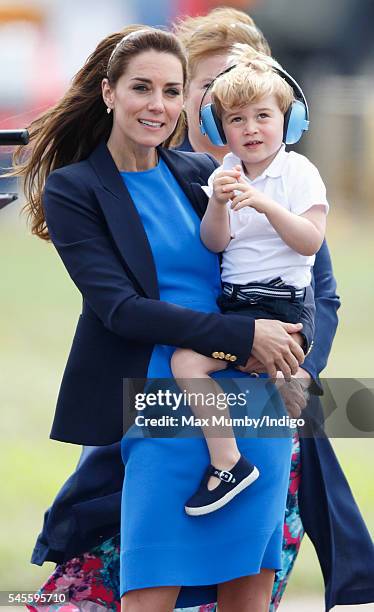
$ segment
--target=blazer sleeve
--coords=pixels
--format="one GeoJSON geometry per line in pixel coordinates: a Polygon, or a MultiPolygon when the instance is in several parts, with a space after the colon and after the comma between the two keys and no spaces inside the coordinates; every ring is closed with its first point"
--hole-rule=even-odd
{"type": "Polygon", "coordinates": [[[204,154],[210,159],[212,163],[214,168],[212,169],[214,170],[220,167],[221,164],[210,154],[208,153],[204,154]]]}
{"type": "Polygon", "coordinates": [[[60,256],[70,276],[84,298],[108,330],[130,340],[152,344],[164,344],[192,349],[210,357],[215,350],[237,356],[236,365],[244,365],[251,354],[254,332],[254,320],[241,316],[199,312],[162,301],[144,297],[137,291],[116,251],[93,191],[86,180],[70,173],[66,168],[54,171],[48,178],[43,196],[43,204],[50,237],[60,256]]]}
{"type": "Polygon", "coordinates": [[[315,325],[315,331],[313,349],[306,358],[302,366],[312,377],[317,386],[321,389],[318,379],[319,375],[326,365],[330,353],[338,322],[337,312],[340,306],[340,299],[336,292],[336,282],[334,278],[330,254],[325,240],[316,256],[315,263],[313,270],[313,281],[316,310],[315,325]]]}
{"type": "Polygon", "coordinates": [[[304,339],[304,344],[303,349],[306,355],[310,354],[313,349],[314,344],[313,340],[315,332],[315,318],[316,308],[314,298],[313,290],[310,285],[306,290],[304,305],[300,318],[300,322],[304,325],[303,326],[301,333],[304,339]]]}

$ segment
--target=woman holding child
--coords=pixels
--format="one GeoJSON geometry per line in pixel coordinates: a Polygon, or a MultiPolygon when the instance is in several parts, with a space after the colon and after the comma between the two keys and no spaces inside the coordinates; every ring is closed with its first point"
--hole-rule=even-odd
{"type": "MultiPolygon", "coordinates": [[[[39,545],[36,549],[34,556],[35,562],[41,562],[46,558],[50,558],[57,561],[65,560],[89,550],[95,543],[99,543],[103,538],[108,537],[118,531],[117,514],[119,503],[118,489],[122,476],[122,469],[118,461],[119,453],[119,445],[116,444],[109,447],[104,447],[96,449],[87,449],[84,453],[80,464],[76,473],[63,489],[62,493],[53,508],[51,513],[47,517],[45,529],[39,541],[39,545]],[[71,521],[68,520],[73,510],[75,520],[73,529],[64,533],[64,529],[71,521]],[[75,525],[77,520],[80,526],[79,530],[74,532],[75,525]],[[56,528],[57,524],[64,527],[59,533],[56,528]],[[65,547],[60,549],[60,543],[65,539],[65,547]],[[82,539],[77,541],[78,536],[82,539]],[[61,550],[65,550],[64,554],[61,550]]],[[[116,538],[101,545],[101,548],[94,551],[92,555],[88,554],[81,557],[82,561],[76,559],[69,566],[69,562],[59,567],[56,572],[47,590],[51,591],[53,580],[59,579],[59,585],[63,584],[65,572],[71,577],[73,575],[77,577],[74,583],[76,586],[77,601],[82,598],[99,602],[106,608],[115,608],[116,604],[115,599],[115,591],[118,587],[118,570],[116,564],[116,538]],[[91,571],[90,576],[86,570],[86,576],[84,566],[88,567],[90,561],[103,559],[100,554],[109,553],[109,558],[114,560],[113,566],[106,562],[102,562],[100,569],[95,575],[95,581],[91,581],[93,573],[91,571]],[[87,576],[87,589],[79,594],[79,587],[86,584],[85,579],[87,576]],[[100,588],[95,595],[95,586],[93,582],[100,588]],[[102,597],[105,591],[108,596],[100,598],[99,591],[102,597]],[[88,585],[89,580],[92,584],[88,585]],[[91,586],[91,592],[88,591],[91,586]]],[[[74,187],[74,196],[70,203],[66,199],[66,189],[70,187],[67,175],[60,174],[60,178],[56,172],[51,178],[47,184],[46,199],[45,203],[47,212],[47,219],[51,235],[63,258],[72,255],[73,259],[81,246],[95,249],[95,257],[103,247],[105,242],[100,230],[100,235],[95,234],[100,225],[93,216],[92,211],[88,210],[82,199],[77,201],[81,201],[83,206],[79,213],[79,222],[76,223],[78,231],[84,219],[90,223],[81,229],[84,234],[77,236],[69,236],[68,244],[65,242],[65,236],[61,236],[64,240],[60,240],[59,232],[62,228],[66,228],[71,224],[66,225],[65,220],[61,216],[62,224],[57,222],[53,214],[48,218],[48,211],[54,209],[64,211],[69,214],[74,210],[72,204],[74,198],[75,202],[77,195],[80,199],[78,187],[74,187]],[[59,203],[58,208],[56,205],[58,199],[59,203]],[[57,184],[60,180],[61,185],[57,184]],[[66,184],[62,185],[65,180],[66,184]]],[[[245,363],[246,359],[250,352],[250,348],[247,341],[245,348],[244,347],[243,337],[248,339],[249,321],[235,315],[225,315],[225,317],[217,319],[218,315],[214,315],[216,323],[214,335],[214,346],[211,345],[211,326],[208,335],[206,324],[212,320],[210,315],[201,315],[192,314],[190,310],[188,313],[188,321],[189,329],[193,335],[194,326],[196,326],[196,343],[194,347],[192,344],[188,347],[194,349],[198,352],[207,355],[211,354],[211,350],[216,348],[226,350],[225,354],[233,354],[239,357],[237,363],[245,363]],[[215,343],[221,339],[222,344],[230,339],[231,344],[236,331],[236,340],[237,344],[233,350],[233,344],[219,346],[215,343]],[[204,338],[204,328],[206,333],[204,338]]],[[[227,586],[221,589],[221,605],[220,609],[225,609],[225,597],[231,598],[234,588],[235,594],[242,593],[243,597],[247,597],[249,592],[252,596],[259,597],[259,609],[266,609],[270,588],[271,590],[272,572],[266,572],[259,573],[257,583],[253,579],[253,575],[249,581],[243,580],[232,580],[220,583],[227,586]]],[[[136,175],[144,177],[149,176],[159,168],[160,162],[158,164],[154,152],[151,157],[147,155],[146,164],[141,166],[140,173],[132,171],[139,168],[132,165],[128,166],[128,159],[124,159],[121,153],[117,156],[118,151],[110,146],[110,130],[107,123],[102,133],[106,141],[109,137],[108,144],[109,150],[118,169],[123,170],[121,177],[137,205],[136,198],[132,195],[140,187],[131,183],[132,179],[136,179],[136,175]]],[[[165,151],[160,148],[159,153],[162,162],[164,162],[172,172],[175,171],[174,176],[178,178],[179,183],[187,193],[192,202],[197,204],[196,195],[196,191],[192,192],[182,177],[185,171],[191,182],[199,182],[203,185],[202,179],[206,183],[209,175],[213,170],[212,162],[206,158],[196,158],[196,159],[189,170],[186,165],[183,169],[183,173],[173,167],[172,157],[168,157],[165,151]],[[197,170],[201,178],[196,181],[195,173],[197,170]],[[188,174],[191,170],[192,174],[188,174]]],[[[124,609],[137,609],[133,599],[131,599],[131,593],[141,597],[146,596],[141,602],[140,609],[145,610],[148,603],[147,596],[151,599],[150,609],[157,610],[157,602],[159,602],[162,609],[169,609],[175,599],[177,589],[161,589],[162,592],[157,592],[157,588],[153,590],[149,588],[153,584],[147,584],[148,596],[144,589],[136,589],[127,591],[128,595],[124,597],[124,609]]],[[[111,103],[111,99],[106,96],[114,91],[116,87],[105,88],[106,78],[109,78],[109,65],[113,61],[113,69],[117,66],[116,54],[114,50],[116,44],[121,40],[121,36],[117,36],[109,39],[98,48],[101,54],[92,56],[91,69],[95,61],[100,68],[101,72],[97,76],[100,82],[104,78],[104,98],[108,108],[112,108],[111,103]],[[108,74],[104,74],[107,68],[108,74]],[[109,58],[114,53],[112,59],[109,58]]],[[[135,287],[135,291],[142,295],[142,290],[148,297],[144,306],[156,307],[158,315],[164,317],[164,313],[157,309],[157,304],[153,305],[153,300],[148,298],[155,296],[154,281],[152,278],[143,277],[142,280],[145,286],[139,287],[138,282],[142,275],[141,271],[135,267],[138,265],[133,256],[128,248],[125,259],[126,263],[126,272],[129,276],[131,284],[135,287]]],[[[118,193],[119,186],[117,176],[113,170],[113,162],[105,151],[102,146],[100,155],[97,153],[90,157],[90,164],[95,168],[95,172],[102,175],[107,173],[109,177],[105,182],[104,192],[102,186],[100,189],[101,196],[105,195],[108,201],[108,190],[115,194],[118,193]]],[[[82,418],[81,427],[78,423],[74,428],[74,433],[70,430],[66,434],[66,421],[64,421],[64,414],[60,412],[62,421],[57,419],[55,429],[55,435],[72,438],[76,441],[90,443],[102,443],[104,439],[98,439],[94,433],[91,437],[92,432],[92,428],[87,428],[87,422],[82,418]]],[[[146,337],[143,341],[152,343],[164,342],[176,345],[184,346],[177,341],[176,336],[179,326],[186,324],[186,319],[182,318],[180,311],[176,312],[174,308],[171,310],[165,305],[161,303],[162,308],[166,308],[165,315],[169,328],[177,314],[179,315],[178,321],[175,328],[169,329],[167,336],[160,337],[155,330],[151,331],[151,335],[146,337]]],[[[86,299],[86,304],[84,314],[85,321],[81,322],[81,332],[92,338],[93,333],[97,334],[97,326],[93,323],[92,319],[98,316],[94,307],[94,313],[91,312],[91,303],[95,299],[95,294],[97,286],[97,279],[95,282],[84,288],[83,294],[86,299]],[[87,288],[90,293],[85,295],[87,288]]],[[[241,42],[248,42],[249,36],[264,44],[263,39],[256,29],[245,21],[249,19],[238,12],[247,28],[239,26],[239,20],[233,29],[227,22],[222,29],[229,33],[229,37],[234,35],[238,38],[242,37],[241,42]]],[[[86,143],[85,149],[78,152],[78,156],[72,157],[71,161],[82,159],[88,156],[93,148],[93,141],[96,135],[90,133],[86,143]]],[[[144,375],[144,357],[141,357],[142,361],[142,368],[141,373],[138,366],[137,353],[138,349],[136,343],[131,345],[132,354],[135,354],[134,365],[129,376],[139,376],[144,375]]],[[[187,605],[198,602],[213,600],[213,594],[204,596],[206,597],[201,600],[201,594],[194,599],[195,595],[192,588],[190,591],[191,598],[189,602],[185,599],[180,598],[177,605],[187,605]]],[[[118,375],[121,379],[124,375],[123,371],[119,372],[118,367],[113,359],[111,362],[112,370],[108,373],[106,363],[103,367],[107,375],[110,374],[112,382],[118,375]]],[[[215,62],[218,57],[221,64],[210,77],[210,82],[224,66],[228,55],[216,54],[215,62]]],[[[114,430],[114,425],[110,433],[106,429],[106,424],[101,427],[96,423],[97,431],[102,430],[106,438],[105,442],[113,440],[112,434],[114,430]]],[[[254,363],[258,364],[265,353],[260,349],[251,352],[257,354],[257,363],[253,357],[249,363],[249,370],[254,368],[254,363]]],[[[116,257],[123,256],[122,249],[126,248],[121,244],[123,238],[114,240],[116,257]]],[[[163,136],[163,140],[167,142],[165,126],[148,125],[149,131],[154,130],[156,134],[158,129],[164,130],[163,136]]],[[[122,346],[119,339],[115,348],[118,364],[122,357],[122,346]]],[[[107,327],[113,325],[113,322],[121,323],[117,313],[113,320],[103,318],[107,327]]],[[[108,221],[110,229],[115,237],[117,228],[115,226],[118,221],[118,216],[114,224],[113,219],[108,221]]],[[[192,77],[190,85],[189,96],[187,99],[187,113],[189,109],[189,101],[192,97],[192,90],[194,81],[192,77]]],[[[156,106],[147,111],[151,113],[152,117],[155,116],[161,111],[156,106]]],[[[120,118],[121,106],[114,107],[114,117],[120,118]]],[[[99,312],[99,319],[105,317],[106,309],[106,303],[99,306],[105,308],[99,312]]],[[[66,390],[68,386],[65,378],[63,389],[65,393],[64,403],[69,400],[66,390]]],[[[137,85],[139,91],[147,92],[147,83],[137,85]]],[[[205,558],[205,555],[195,549],[194,561],[200,557],[205,558]]],[[[144,454],[140,453],[141,457],[134,461],[134,453],[132,463],[134,470],[144,454]]],[[[116,266],[115,273],[110,280],[116,279],[116,283],[119,282],[118,268],[116,266]]],[[[145,226],[147,226],[143,216],[147,211],[137,210],[145,226]]],[[[167,96],[177,97],[179,103],[180,95],[176,94],[174,87],[174,93],[168,92],[167,96]]],[[[173,120],[178,114],[173,112],[167,127],[171,126],[173,120]]],[[[103,125],[101,115],[97,115],[96,121],[98,125],[103,125]]],[[[138,340],[145,332],[137,326],[138,340]]],[[[214,271],[214,260],[208,259],[210,267],[214,271]]],[[[135,325],[140,325],[140,320],[139,323],[135,312],[135,320],[131,319],[135,325]]],[[[147,145],[149,149],[154,151],[155,140],[152,140],[152,147],[149,148],[149,141],[147,145]]],[[[144,298],[136,298],[141,308],[144,298]]],[[[331,308],[331,321],[334,320],[334,316],[335,309],[331,308]]],[[[331,324],[331,330],[330,337],[332,338],[334,331],[334,324],[331,324]]],[[[293,359],[289,358],[293,365],[292,369],[295,373],[295,363],[293,359]]],[[[180,86],[183,81],[183,77],[175,82],[180,86]]],[[[229,549],[232,555],[231,547],[226,547],[225,554],[226,556],[229,549]]],[[[66,164],[66,161],[57,162],[57,166],[66,164]]],[[[134,239],[129,233],[128,237],[129,243],[134,239]]],[[[130,205],[131,216],[134,218],[134,211],[130,205]]],[[[215,26],[219,20],[218,13],[215,18],[215,26]]],[[[152,247],[153,256],[157,264],[157,258],[152,247]]],[[[238,498],[238,503],[240,502],[240,498],[245,496],[245,491],[238,498]]],[[[259,326],[257,321],[256,326],[256,334],[261,325],[259,326]]],[[[237,16],[230,15],[230,20],[234,20],[237,16]]],[[[68,270],[72,260],[71,260],[66,263],[68,270]]],[[[121,98],[118,96],[114,101],[118,103],[121,98]]],[[[210,302],[210,310],[214,309],[214,305],[210,302]]],[[[127,333],[122,327],[119,333],[127,333]]],[[[332,291],[331,300],[335,305],[334,299],[332,291]]],[[[126,40],[123,40],[124,48],[126,50],[126,40]]],[[[203,197],[200,190],[198,200],[203,197]]],[[[163,296],[162,287],[159,287],[162,298],[163,296]]],[[[147,121],[151,116],[141,118],[147,121]]],[[[113,197],[111,197],[111,207],[114,203],[113,197]]],[[[151,233],[148,236],[148,242],[152,238],[151,233]]],[[[218,291],[218,284],[215,284],[215,291],[218,291]]],[[[108,336],[106,336],[105,345],[107,347],[108,336]]],[[[199,204],[199,214],[201,214],[201,204],[199,204]]],[[[202,28],[199,33],[204,34],[204,29],[202,28]]],[[[221,45],[220,49],[225,51],[225,47],[221,45]]],[[[80,341],[81,337],[79,335],[76,343],[80,341]]],[[[250,548],[249,546],[243,545],[244,549],[250,548]]],[[[203,574],[197,580],[203,580],[203,574]]],[[[40,147],[37,153],[40,154],[42,147],[40,147]]],[[[328,345],[326,351],[326,358],[329,349],[328,345]]],[[[98,423],[100,423],[100,416],[98,413],[98,423]]],[[[178,55],[182,68],[183,63],[178,55]]],[[[105,107],[101,107],[101,111],[105,111],[105,107]]],[[[323,301],[327,304],[327,296],[323,301]]],[[[70,580],[68,585],[72,586],[72,581],[70,580]]],[[[131,302],[133,293],[129,297],[131,302]]],[[[269,325],[268,329],[272,329],[272,325],[269,325]]],[[[306,327],[303,332],[308,333],[306,327]]],[[[252,459],[252,452],[248,455],[252,459]]],[[[76,419],[76,410],[73,417],[76,419]]],[[[82,144],[84,139],[79,139],[82,144]]],[[[126,231],[123,226],[121,231],[126,231]]],[[[75,364],[70,361],[70,366],[75,364]]],[[[152,362],[157,365],[157,360],[152,362]]],[[[121,51],[121,45],[117,50],[121,51]]],[[[194,137],[191,133],[191,141],[194,137]]],[[[116,333],[118,336],[118,330],[116,327],[116,333]]],[[[113,418],[119,418],[113,414],[113,418]]],[[[295,546],[295,552],[297,552],[297,546],[295,546]]],[[[126,566],[126,558],[123,565],[126,566]]],[[[167,575],[167,567],[164,574],[167,575]]],[[[242,611],[246,607],[240,607],[242,611]]],[[[77,168],[72,165],[71,169],[77,168]]],[[[121,139],[123,136],[123,132],[121,132],[121,139]]],[[[141,41],[142,34],[139,34],[141,41]]],[[[163,571],[163,564],[160,569],[163,571]]],[[[110,271],[114,273],[114,268],[110,271]]],[[[214,272],[212,278],[217,273],[214,272]]],[[[318,308],[318,298],[317,300],[317,310],[318,308]]],[[[144,313],[142,322],[144,323],[144,313]]],[[[278,603],[280,598],[278,593],[278,603]]],[[[185,593],[189,590],[184,589],[185,593]]],[[[236,41],[232,40],[230,44],[236,41]]],[[[120,89],[117,90],[120,95],[120,89]]],[[[97,411],[99,414],[99,405],[97,411]]],[[[135,481],[137,476],[135,472],[135,481]]],[[[246,516],[248,522],[248,513],[246,516]]],[[[230,521],[233,518],[231,514],[230,521]]],[[[179,162],[182,158],[178,158],[179,162]]],[[[329,345],[329,341],[325,344],[329,345]]],[[[93,364],[91,362],[90,369],[93,364]]],[[[230,606],[230,610],[234,609],[230,606]]]]}
{"type": "MultiPolygon", "coordinates": [[[[32,154],[25,164],[26,181],[36,174],[40,180],[26,191],[33,206],[34,228],[44,237],[50,236],[74,282],[83,295],[83,310],[63,379],[51,436],[67,442],[98,444],[114,443],[122,434],[121,383],[123,378],[166,377],[170,371],[171,346],[191,349],[203,355],[223,354],[226,360],[244,367],[252,352],[272,373],[280,368],[286,375],[296,372],[304,354],[292,334],[299,332],[302,325],[220,314],[216,302],[220,286],[218,257],[203,246],[199,237],[199,220],[205,197],[203,191],[191,191],[191,183],[205,184],[217,165],[209,156],[170,151],[160,146],[172,136],[182,107],[187,65],[175,35],[151,28],[131,28],[121,37],[103,41],[81,70],[62,102],[31,129],[32,154]],[[85,147],[80,150],[70,136],[78,119],[81,133],[76,136],[85,147]],[[90,101],[80,104],[80,94],[86,90],[90,101]]],[[[126,466],[122,505],[120,596],[123,610],[160,611],[207,603],[216,597],[222,610],[232,610],[233,599],[238,610],[268,610],[274,575],[281,564],[282,529],[291,453],[290,437],[240,440],[241,452],[254,458],[264,476],[228,508],[204,518],[189,517],[183,510],[184,502],[198,481],[207,458],[202,439],[124,439],[121,449],[126,466]],[[209,566],[205,560],[208,550],[212,557],[209,566]]]]}

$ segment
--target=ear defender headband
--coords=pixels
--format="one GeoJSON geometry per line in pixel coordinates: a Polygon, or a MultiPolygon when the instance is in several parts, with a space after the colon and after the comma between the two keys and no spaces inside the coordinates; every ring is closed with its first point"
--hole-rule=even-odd
{"type": "MultiPolygon", "coordinates": [[[[292,76],[282,69],[273,67],[274,72],[278,73],[292,88],[296,99],[290,106],[284,116],[284,121],[283,142],[286,144],[295,144],[301,139],[303,132],[308,130],[309,126],[309,111],[307,102],[304,93],[299,85],[292,76]]],[[[202,98],[199,109],[199,118],[200,130],[203,135],[207,135],[213,144],[217,146],[225,146],[227,143],[222,124],[213,103],[203,105],[204,100],[208,92],[218,78],[238,66],[234,65],[221,72],[212,82],[206,90],[202,98]]]]}

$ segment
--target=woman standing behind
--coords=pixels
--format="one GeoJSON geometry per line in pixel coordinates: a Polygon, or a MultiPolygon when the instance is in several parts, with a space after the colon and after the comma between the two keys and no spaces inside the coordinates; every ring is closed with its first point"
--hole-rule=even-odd
{"type": "MultiPolygon", "coordinates": [[[[369,603],[374,601],[374,554],[372,542],[328,438],[299,438],[295,436],[284,526],[283,555],[282,571],[277,572],[273,590],[271,612],[277,609],[285,589],[298,553],[305,530],[315,546],[323,573],[326,587],[326,604],[327,610],[337,604],[369,603]],[[350,550],[350,563],[347,571],[346,552],[350,550]],[[320,508],[316,512],[316,499],[320,508]]],[[[229,8],[216,8],[207,15],[183,19],[176,23],[174,31],[185,46],[188,58],[189,82],[185,105],[185,126],[173,139],[172,145],[186,151],[207,151],[221,162],[228,151],[228,147],[217,147],[200,131],[199,112],[202,98],[207,88],[216,76],[225,69],[232,45],[237,42],[251,45],[256,50],[270,55],[270,46],[249,16],[242,12],[229,8]]],[[[340,305],[327,244],[325,240],[316,255],[312,279],[316,309],[313,347],[295,375],[303,385],[313,391],[304,414],[315,418],[320,412],[319,396],[323,391],[318,377],[326,366],[338,323],[337,312],[340,305]]],[[[261,365],[251,358],[249,365],[256,371],[261,371],[261,365]]],[[[204,105],[210,101],[208,94],[204,100],[204,105]]]]}
{"type": "MultiPolygon", "coordinates": [[[[33,562],[39,564],[47,560],[60,563],[45,586],[47,591],[53,590],[55,582],[68,585],[80,599],[101,602],[106,608],[115,609],[119,604],[119,519],[120,495],[123,473],[118,443],[110,446],[84,448],[76,471],[64,485],[52,506],[46,513],[43,530],[34,549],[33,562]]],[[[285,520],[283,547],[283,568],[277,575],[274,587],[271,611],[277,608],[285,588],[304,533],[303,522],[316,547],[327,583],[327,607],[331,608],[336,603],[362,603],[374,601],[372,573],[368,573],[371,542],[328,440],[301,440],[303,455],[303,469],[307,477],[301,481],[300,447],[295,442],[285,520]],[[353,551],[348,577],[340,562],[337,567],[332,560],[342,560],[342,549],[353,551]],[[317,526],[315,508],[316,498],[320,500],[317,526]],[[335,493],[334,481],[340,483],[340,494],[335,493]],[[341,537],[340,525],[349,526],[341,537]],[[324,542],[329,542],[329,553],[324,550],[324,542]],[[353,532],[357,540],[350,537],[353,532]],[[339,528],[339,538],[335,537],[339,528]]],[[[215,10],[203,17],[187,18],[176,25],[176,32],[185,45],[189,59],[190,82],[185,102],[189,130],[181,128],[173,141],[183,149],[192,150],[191,142],[198,151],[210,151],[219,161],[226,152],[224,148],[214,147],[206,136],[201,135],[198,123],[198,111],[203,94],[211,81],[224,67],[232,45],[236,42],[248,44],[265,53],[270,53],[269,46],[248,15],[236,10],[223,8],[215,10]]],[[[318,389],[318,375],[325,367],[337,325],[336,312],[339,306],[328,250],[325,243],[317,255],[314,270],[316,313],[316,332],[313,351],[308,355],[297,375],[311,378],[318,389]]],[[[312,411],[319,399],[313,396],[311,406],[312,411]]]]}

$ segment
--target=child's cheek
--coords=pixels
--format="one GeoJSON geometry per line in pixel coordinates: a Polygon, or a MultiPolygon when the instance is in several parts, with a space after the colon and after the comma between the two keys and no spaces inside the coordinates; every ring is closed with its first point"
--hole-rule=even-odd
{"type": "Polygon", "coordinates": [[[227,130],[226,135],[227,143],[230,150],[231,151],[235,154],[237,154],[237,152],[240,142],[239,134],[233,130],[231,129],[232,130],[227,130]]]}

